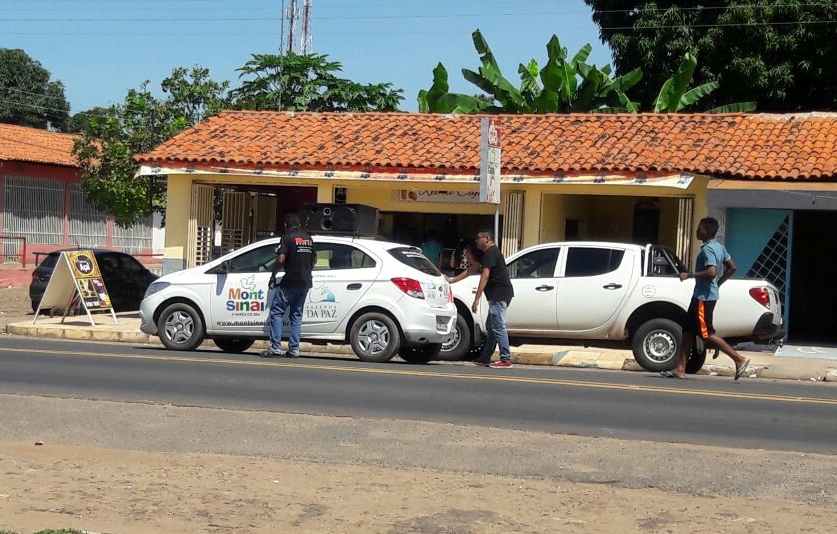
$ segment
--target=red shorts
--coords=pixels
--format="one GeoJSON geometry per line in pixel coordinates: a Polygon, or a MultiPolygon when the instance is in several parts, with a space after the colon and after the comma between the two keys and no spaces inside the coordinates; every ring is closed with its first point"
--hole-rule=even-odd
{"type": "Polygon", "coordinates": [[[714,309],[717,301],[706,301],[692,298],[687,314],[687,319],[682,332],[699,336],[704,340],[715,334],[715,330],[713,324],[714,309]]]}

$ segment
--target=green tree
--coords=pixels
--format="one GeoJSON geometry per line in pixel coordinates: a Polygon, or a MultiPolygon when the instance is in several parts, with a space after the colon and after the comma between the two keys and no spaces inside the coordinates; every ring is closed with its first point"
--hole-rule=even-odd
{"type": "Polygon", "coordinates": [[[94,117],[99,116],[104,116],[109,112],[109,108],[100,106],[95,107],[72,115],[67,122],[66,131],[69,133],[80,133],[86,130],[89,126],[89,120],[94,117]]]}
{"type": "Polygon", "coordinates": [[[123,103],[89,116],[81,136],[74,146],[73,153],[82,173],[81,185],[87,197],[100,209],[113,215],[117,224],[128,227],[154,211],[165,212],[165,177],[136,176],[138,169],[133,157],[151,150],[158,145],[215,113],[223,107],[228,82],[217,83],[211,80],[207,69],[197,66],[192,69],[175,68],[161,85],[165,98],[155,98],[149,90],[147,81],[137,89],[130,90],[123,103]]]}
{"type": "Polygon", "coordinates": [[[69,116],[69,104],[65,97],[63,83],[51,80],[51,73],[42,66],[40,62],[33,59],[22,50],[0,48],[0,122],[45,129],[50,128],[60,131],[64,129],[69,116]]]}
{"type": "Polygon", "coordinates": [[[664,82],[686,52],[700,57],[700,65],[693,75],[697,85],[719,81],[719,88],[703,101],[710,106],[732,101],[755,100],[760,111],[837,110],[837,71],[832,67],[837,45],[834,22],[837,18],[837,3],[832,0],[722,0],[708,1],[584,0],[593,9],[593,19],[599,27],[602,40],[610,46],[617,73],[625,72],[640,64],[649,83],[631,93],[646,106],[652,106],[657,95],[654,89],[664,82]]]}
{"type": "Polygon", "coordinates": [[[393,88],[392,83],[362,84],[339,77],[335,74],[343,69],[339,62],[328,61],[327,56],[314,54],[302,55],[289,52],[283,56],[271,54],[256,54],[239,70],[241,78],[246,78],[240,87],[230,92],[231,103],[236,109],[340,112],[397,111],[402,98],[402,90],[393,88]]]}

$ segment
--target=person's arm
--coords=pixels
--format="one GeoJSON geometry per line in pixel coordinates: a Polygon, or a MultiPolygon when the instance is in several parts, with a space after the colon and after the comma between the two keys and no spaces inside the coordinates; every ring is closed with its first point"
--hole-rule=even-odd
{"type": "Polygon", "coordinates": [[[276,278],[276,274],[281,270],[286,259],[286,252],[284,248],[284,242],[277,250],[277,259],[274,264],[269,281],[268,286],[269,288],[273,288],[275,286],[276,278]]]}
{"type": "Polygon", "coordinates": [[[713,279],[717,273],[717,269],[715,265],[709,265],[704,271],[692,272],[684,272],[680,273],[680,277],[681,281],[685,280],[689,278],[700,279],[713,279]]]}
{"type": "Polygon", "coordinates": [[[490,274],[491,267],[481,267],[481,274],[478,286],[476,291],[474,300],[471,308],[473,312],[477,312],[478,305],[481,297],[487,284],[490,274]]]}
{"type": "Polygon", "coordinates": [[[737,267],[730,256],[724,263],[724,272],[718,282],[719,287],[728,279],[732,277],[737,270],[737,267]]]}
{"type": "Polygon", "coordinates": [[[469,267],[453,277],[449,277],[445,276],[446,281],[450,283],[455,283],[467,277],[477,273],[479,270],[479,265],[470,264],[469,267]]]}

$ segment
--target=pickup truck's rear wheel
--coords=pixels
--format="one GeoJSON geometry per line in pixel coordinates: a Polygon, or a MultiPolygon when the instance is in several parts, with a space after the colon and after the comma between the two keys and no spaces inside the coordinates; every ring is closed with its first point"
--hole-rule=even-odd
{"type": "Polygon", "coordinates": [[[633,337],[632,347],[634,358],[640,366],[649,371],[667,371],[672,369],[676,366],[682,340],[682,333],[681,326],[676,322],[669,319],[658,318],[650,320],[642,324],[636,331],[633,337]]]}
{"type": "Polygon", "coordinates": [[[698,338],[695,345],[692,350],[686,365],[686,374],[694,374],[698,373],[705,363],[706,357],[706,349],[702,340],[698,338]]]}
{"type": "Polygon", "coordinates": [[[470,350],[471,331],[466,320],[461,314],[457,314],[457,318],[450,335],[442,344],[440,353],[438,359],[445,361],[459,361],[465,359],[470,350]]]}

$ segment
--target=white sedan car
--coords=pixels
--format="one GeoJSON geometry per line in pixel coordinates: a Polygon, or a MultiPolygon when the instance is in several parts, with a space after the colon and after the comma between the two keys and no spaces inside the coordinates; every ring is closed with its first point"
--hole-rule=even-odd
{"type": "MultiPolygon", "coordinates": [[[[439,271],[417,248],[379,240],[329,235],[314,235],[317,260],[313,273],[313,283],[303,311],[302,340],[348,342],[361,361],[386,362],[397,354],[410,363],[425,363],[437,358],[443,343],[450,335],[457,316],[450,286],[439,271]]],[[[273,290],[267,288],[280,239],[272,238],[251,244],[204,265],[165,275],[150,285],[140,307],[141,331],[158,336],[167,348],[192,351],[208,338],[224,351],[244,352],[258,339],[267,339],[269,310],[273,290]]]]}

